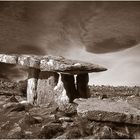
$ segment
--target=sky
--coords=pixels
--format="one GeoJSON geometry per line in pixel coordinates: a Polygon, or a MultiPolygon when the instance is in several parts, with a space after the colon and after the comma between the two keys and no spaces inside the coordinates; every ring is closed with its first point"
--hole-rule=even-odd
{"type": "MultiPolygon", "coordinates": [[[[104,1],[96,2],[46,2],[26,2],[0,2],[0,53],[34,54],[41,55],[50,54],[63,56],[67,58],[75,59],[98,64],[107,68],[107,72],[95,73],[90,74],[90,80],[89,84],[104,85],[130,85],[128,86],[140,85],[140,48],[140,2],[102,2],[104,1]]],[[[21,68],[17,68],[1,64],[0,67],[0,76],[16,80],[22,79],[22,77],[27,77],[27,75],[21,68]]]]}

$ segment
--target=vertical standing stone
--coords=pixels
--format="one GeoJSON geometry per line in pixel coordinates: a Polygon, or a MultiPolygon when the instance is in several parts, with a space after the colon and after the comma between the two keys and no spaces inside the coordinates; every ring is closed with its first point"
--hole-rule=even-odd
{"type": "Polygon", "coordinates": [[[59,110],[60,108],[64,108],[62,107],[69,103],[69,97],[67,96],[66,89],[64,87],[64,83],[62,81],[62,76],[63,75],[59,74],[59,77],[57,85],[54,87],[54,98],[55,104],[56,102],[59,106],[59,110]]]}
{"type": "Polygon", "coordinates": [[[38,69],[33,68],[29,68],[28,74],[27,89],[27,100],[29,103],[34,104],[35,103],[35,99],[37,95],[36,88],[37,90],[37,82],[40,70],[38,69]]]}
{"type": "Polygon", "coordinates": [[[40,105],[44,105],[53,101],[54,101],[54,88],[57,84],[58,83],[58,79],[59,75],[57,73],[44,71],[45,72],[41,71],[39,75],[39,77],[37,85],[37,104],[40,105]]]}
{"type": "Polygon", "coordinates": [[[88,73],[83,73],[85,74],[78,74],[76,78],[77,90],[80,98],[86,98],[90,97],[89,89],[88,86],[89,78],[88,73]]]}
{"type": "Polygon", "coordinates": [[[78,93],[75,86],[74,75],[62,74],[61,73],[61,78],[65,89],[66,91],[67,96],[69,97],[69,102],[71,102],[76,98],[78,98],[78,93]]]}

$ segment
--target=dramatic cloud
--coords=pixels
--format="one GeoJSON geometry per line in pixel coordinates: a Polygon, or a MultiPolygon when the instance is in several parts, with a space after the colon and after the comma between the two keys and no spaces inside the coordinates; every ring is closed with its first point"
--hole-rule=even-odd
{"type": "MultiPolygon", "coordinates": [[[[140,51],[140,44],[122,51],[112,53],[100,54],[96,54],[87,52],[83,49],[81,49],[76,47],[69,51],[69,53],[65,54],[65,57],[73,59],[81,60],[92,63],[99,64],[108,68],[108,70],[104,72],[96,73],[91,73],[90,76],[90,80],[89,84],[91,85],[95,84],[96,85],[116,85],[114,86],[122,85],[126,85],[131,86],[140,85],[140,78],[139,80],[140,74],[140,51]]],[[[73,46],[77,46],[79,44],[73,44],[73,46]]]]}
{"type": "MultiPolygon", "coordinates": [[[[132,48],[130,48],[126,50],[114,53],[106,54],[107,55],[102,55],[102,59],[104,56],[104,59],[111,65],[109,66],[108,67],[108,71],[104,72],[105,73],[96,74],[92,74],[90,78],[90,84],[94,84],[99,85],[97,84],[106,85],[127,85],[131,86],[140,85],[140,78],[139,80],[140,74],[140,54],[139,56],[140,48],[140,44],[132,48]]],[[[103,61],[100,63],[104,63],[103,61]]]]}
{"type": "Polygon", "coordinates": [[[95,53],[104,53],[121,50],[127,48],[131,47],[139,42],[140,38],[140,9],[140,2],[0,2],[0,32],[1,30],[0,39],[0,51],[7,51],[12,52],[11,49],[16,50],[16,48],[26,44],[34,46],[34,45],[44,49],[42,53],[46,50],[50,53],[56,53],[56,47],[58,51],[60,48],[65,52],[67,50],[71,40],[77,42],[81,42],[86,46],[87,51],[95,53]]]}
{"type": "MultiPolygon", "coordinates": [[[[90,78],[93,82],[101,84],[125,84],[129,85],[139,84],[139,80],[136,79],[139,75],[139,67],[138,69],[139,58],[138,56],[140,52],[139,48],[140,36],[140,2],[71,2],[27,2],[23,1],[21,2],[0,2],[0,53],[37,54],[46,54],[61,55],[73,59],[85,60],[85,61],[94,63],[98,63],[108,68],[108,71],[100,74],[95,75],[95,78],[90,78]],[[134,53],[127,51],[122,51],[130,48],[132,47],[131,51],[135,50],[134,53]],[[126,71],[128,71],[122,77],[120,73],[126,71]],[[139,47],[134,47],[137,45],[139,47]],[[98,82],[98,78],[100,79],[98,82]]],[[[6,68],[10,73],[14,73],[16,67],[8,67],[0,65],[0,71],[1,75],[9,75],[5,74],[6,68]],[[8,70],[13,70],[11,72],[8,70]],[[4,67],[5,72],[3,70],[4,67]]],[[[8,76],[15,79],[16,75],[8,76]]],[[[21,70],[19,71],[24,74],[21,70]]]]}
{"type": "Polygon", "coordinates": [[[140,40],[140,18],[139,20],[140,14],[140,4],[139,2],[133,3],[135,2],[106,2],[103,7],[101,7],[97,15],[95,16],[90,17],[90,18],[85,25],[85,34],[83,37],[83,39],[87,48],[88,52],[99,53],[104,53],[121,50],[127,48],[132,47],[137,44],[140,40]]]}

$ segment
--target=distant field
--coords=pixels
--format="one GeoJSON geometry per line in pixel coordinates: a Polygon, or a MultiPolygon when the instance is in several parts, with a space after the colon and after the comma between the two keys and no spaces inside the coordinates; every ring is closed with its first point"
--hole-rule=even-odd
{"type": "MultiPolygon", "coordinates": [[[[104,85],[98,86],[92,85],[94,86],[89,86],[89,90],[92,96],[95,97],[101,95],[105,95],[109,97],[124,96],[129,96],[133,95],[140,96],[140,87],[138,86],[128,87],[130,86],[116,86],[118,87],[110,86],[106,86],[104,85]]],[[[4,94],[9,95],[15,94],[16,95],[21,95],[26,94],[26,91],[27,81],[13,82],[6,79],[2,79],[1,77],[0,82],[0,95],[4,94]]]]}
{"type": "Polygon", "coordinates": [[[8,80],[2,79],[0,79],[0,95],[4,95],[4,94],[8,96],[9,95],[15,94],[16,95],[25,95],[26,93],[26,88],[27,84],[26,86],[26,81],[17,82],[13,82],[8,80]]]}
{"type": "Polygon", "coordinates": [[[121,96],[132,96],[130,95],[140,96],[140,87],[138,86],[128,87],[130,86],[116,86],[118,87],[111,86],[107,86],[101,85],[103,86],[98,86],[92,85],[94,86],[89,86],[90,92],[93,97],[96,96],[103,95],[107,95],[105,96],[110,97],[114,96],[112,97],[121,96]]]}

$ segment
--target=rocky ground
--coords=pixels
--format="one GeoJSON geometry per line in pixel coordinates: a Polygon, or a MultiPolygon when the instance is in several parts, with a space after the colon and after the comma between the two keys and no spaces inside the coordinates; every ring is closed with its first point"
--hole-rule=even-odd
{"type": "Polygon", "coordinates": [[[110,138],[112,139],[117,138],[124,138],[126,139],[131,138],[136,139],[140,138],[140,113],[139,115],[140,107],[139,103],[140,97],[138,96],[127,96],[123,97],[119,96],[115,97],[111,96],[107,97],[108,96],[94,96],[87,100],[78,100],[76,99],[75,103],[66,106],[60,109],[57,105],[53,104],[48,104],[45,106],[33,106],[27,103],[25,96],[9,95],[0,94],[0,139],[7,138],[12,138],[16,139],[20,138],[31,139],[38,139],[38,138],[42,139],[44,138],[49,139],[53,138],[64,139],[83,138],[92,139],[97,138],[101,139],[110,138]],[[120,110],[118,111],[123,117],[120,117],[117,122],[114,118],[115,114],[107,120],[102,114],[102,109],[100,110],[101,106],[104,106],[105,116],[107,116],[112,111],[107,108],[110,103],[110,101],[117,104],[117,107],[123,108],[128,111],[127,115],[124,117],[124,112],[120,110]],[[123,105],[127,103],[134,109],[128,110],[123,105]],[[92,114],[91,111],[99,111],[101,111],[97,118],[95,116],[95,112],[92,114]],[[135,119],[130,119],[131,121],[125,117],[130,114],[135,119]],[[92,104],[92,100],[94,100],[94,105],[90,106],[92,104]],[[88,108],[94,109],[89,112],[88,108]],[[126,119],[125,123],[121,122],[126,119]],[[87,115],[92,115],[91,117],[87,115]],[[82,110],[79,108],[82,107],[82,110]],[[94,107],[98,107],[95,109],[94,107]],[[85,112],[86,109],[86,114],[85,112]]]}

